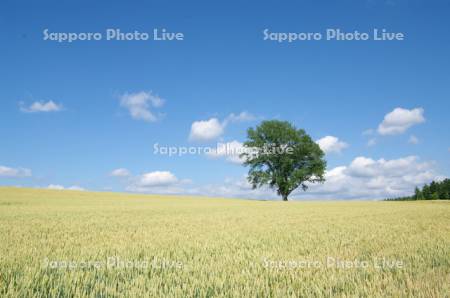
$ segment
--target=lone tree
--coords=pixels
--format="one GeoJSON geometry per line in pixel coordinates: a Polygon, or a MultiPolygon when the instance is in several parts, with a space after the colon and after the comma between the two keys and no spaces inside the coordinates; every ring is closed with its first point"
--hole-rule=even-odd
{"type": "Polygon", "coordinates": [[[276,189],[278,194],[286,201],[291,192],[301,186],[305,192],[308,187],[306,183],[321,183],[325,181],[324,174],[326,166],[326,162],[324,159],[324,153],[320,148],[303,129],[298,129],[290,123],[283,121],[272,120],[263,122],[255,128],[249,128],[247,132],[248,136],[248,140],[244,143],[245,151],[240,155],[244,160],[244,165],[250,167],[248,175],[248,180],[252,185],[253,189],[265,185],[269,185],[271,189],[276,189]]]}

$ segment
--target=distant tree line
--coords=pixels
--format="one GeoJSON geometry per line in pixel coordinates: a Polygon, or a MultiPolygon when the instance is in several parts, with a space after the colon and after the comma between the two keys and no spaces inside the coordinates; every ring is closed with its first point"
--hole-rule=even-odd
{"type": "Polygon", "coordinates": [[[399,201],[422,200],[450,200],[450,179],[446,179],[438,183],[434,181],[429,184],[425,184],[421,189],[417,187],[415,189],[414,195],[410,196],[394,198],[389,198],[385,200],[390,201],[399,201]]]}

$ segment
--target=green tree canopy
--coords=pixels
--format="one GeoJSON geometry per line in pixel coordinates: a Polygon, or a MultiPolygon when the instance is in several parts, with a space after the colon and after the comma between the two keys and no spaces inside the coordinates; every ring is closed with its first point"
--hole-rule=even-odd
{"type": "Polygon", "coordinates": [[[418,200],[450,200],[450,179],[445,179],[439,182],[433,181],[429,184],[425,184],[421,189],[418,187],[415,188],[414,195],[396,198],[385,199],[387,200],[394,201],[418,200]]]}
{"type": "Polygon", "coordinates": [[[245,160],[244,165],[249,167],[248,179],[254,188],[260,187],[266,185],[273,189],[286,201],[291,192],[299,187],[306,191],[308,187],[307,183],[325,182],[324,174],[326,167],[326,162],[324,158],[324,153],[320,148],[303,129],[298,129],[289,122],[274,120],[269,121],[263,121],[260,125],[255,128],[249,128],[247,132],[248,140],[243,144],[247,150],[241,156],[245,160]]]}

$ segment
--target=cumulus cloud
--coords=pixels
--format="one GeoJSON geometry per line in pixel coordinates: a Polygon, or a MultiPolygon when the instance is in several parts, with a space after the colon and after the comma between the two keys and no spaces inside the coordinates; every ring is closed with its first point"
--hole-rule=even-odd
{"type": "Polygon", "coordinates": [[[234,140],[234,141],[223,143],[219,143],[217,144],[217,148],[212,150],[208,152],[207,153],[206,155],[211,158],[224,158],[228,161],[232,163],[238,164],[242,164],[245,160],[239,156],[244,152],[245,148],[241,142],[234,140]]]}
{"type": "Polygon", "coordinates": [[[0,166],[0,177],[13,178],[19,178],[28,177],[32,176],[32,173],[30,169],[22,168],[13,168],[5,166],[0,166]]]}
{"type": "MultiPolygon", "coordinates": [[[[304,192],[300,189],[294,190],[289,199],[326,200],[355,199],[370,200],[409,195],[413,193],[415,186],[420,186],[433,180],[443,179],[443,175],[439,175],[433,162],[422,161],[416,156],[408,156],[396,159],[373,159],[368,157],[360,156],[351,161],[349,165],[338,166],[330,169],[325,174],[326,182],[322,184],[310,184],[308,191],[304,192]]],[[[245,176],[240,179],[226,179],[223,184],[207,185],[182,190],[186,194],[223,197],[248,198],[274,200],[280,200],[275,191],[265,187],[253,190],[245,176]]]]}
{"type": "Polygon", "coordinates": [[[186,194],[191,192],[184,186],[191,183],[191,181],[187,179],[178,179],[174,174],[169,171],[155,171],[132,177],[130,183],[125,189],[132,192],[148,193],[159,194],[186,194]]]}
{"type": "Polygon", "coordinates": [[[246,177],[242,177],[238,178],[226,178],[223,183],[196,185],[192,185],[190,180],[177,180],[179,181],[167,185],[149,186],[139,185],[139,183],[134,183],[128,186],[126,190],[133,192],[157,194],[167,194],[186,195],[210,197],[242,198],[249,199],[253,199],[274,200],[278,198],[275,192],[267,187],[253,189],[246,179],[246,177]]]}
{"type": "Polygon", "coordinates": [[[178,180],[175,175],[168,171],[153,171],[155,172],[151,172],[145,173],[138,177],[137,181],[136,182],[137,185],[145,187],[164,186],[170,185],[178,182],[178,180]]]}
{"type": "Polygon", "coordinates": [[[158,120],[158,116],[153,113],[151,109],[154,108],[158,108],[164,105],[164,100],[158,96],[155,95],[150,92],[146,92],[143,91],[135,93],[126,93],[120,96],[120,102],[121,106],[127,109],[133,119],[146,121],[149,122],[154,122],[158,120]]]}
{"type": "Polygon", "coordinates": [[[338,138],[334,136],[326,136],[322,138],[316,141],[316,142],[325,153],[339,153],[344,149],[348,147],[348,144],[342,141],[338,138]]]}
{"type": "Polygon", "coordinates": [[[217,118],[210,118],[212,119],[201,121],[196,121],[192,123],[189,138],[190,141],[197,141],[201,142],[204,141],[208,141],[216,139],[222,135],[224,131],[224,127],[217,118]]]}
{"type": "Polygon", "coordinates": [[[20,110],[23,112],[29,113],[48,112],[55,112],[62,111],[64,108],[62,104],[55,103],[55,102],[51,100],[46,102],[42,101],[37,101],[28,106],[26,106],[21,101],[20,106],[20,110]]]}
{"type": "Polygon", "coordinates": [[[85,189],[81,187],[75,185],[73,186],[67,187],[67,188],[62,185],[56,184],[51,184],[47,186],[47,189],[58,190],[70,190],[81,191],[85,191],[85,189]]]}
{"type": "MultiPolygon", "coordinates": [[[[325,174],[326,181],[322,184],[310,184],[307,192],[297,189],[291,194],[290,199],[327,200],[354,199],[368,200],[411,195],[415,186],[421,186],[434,180],[441,180],[445,177],[440,175],[434,162],[420,160],[418,156],[408,156],[395,159],[375,159],[363,156],[355,157],[348,165],[338,166],[327,170],[325,174]]],[[[154,171],[131,177],[126,190],[134,192],[161,194],[176,194],[221,197],[250,198],[268,200],[280,200],[275,191],[267,187],[252,189],[245,176],[235,179],[226,179],[223,183],[202,185],[198,186],[194,185],[188,180],[179,179],[169,171],[154,171]]],[[[238,163],[239,161],[219,150],[218,152],[213,152],[210,157],[230,159],[229,161],[238,163]]],[[[232,147],[239,148],[242,144],[237,141],[227,143],[232,147]]]]}
{"type": "Polygon", "coordinates": [[[215,197],[238,198],[252,199],[269,200],[274,200],[279,199],[274,191],[267,187],[252,189],[252,187],[245,176],[238,178],[227,178],[223,183],[219,184],[210,184],[199,187],[190,188],[187,193],[191,195],[202,196],[215,197]]]}
{"type": "Polygon", "coordinates": [[[233,123],[252,121],[257,118],[253,115],[244,111],[237,115],[233,113],[229,115],[222,121],[214,117],[207,120],[196,121],[191,124],[191,128],[189,138],[190,141],[204,142],[209,141],[215,140],[222,136],[224,132],[227,125],[233,123]]]}
{"type": "Polygon", "coordinates": [[[55,184],[51,184],[47,186],[48,189],[57,190],[64,190],[65,188],[64,186],[55,184]]]}
{"type": "Polygon", "coordinates": [[[409,110],[402,108],[396,108],[389,113],[385,115],[384,119],[379,125],[377,130],[379,134],[384,135],[392,135],[401,134],[414,125],[419,124],[425,122],[424,113],[424,108],[417,108],[409,110]]]}
{"type": "Polygon", "coordinates": [[[110,176],[117,177],[127,177],[131,175],[131,174],[128,169],[123,168],[119,168],[114,170],[110,173],[110,176]]]}
{"type": "Polygon", "coordinates": [[[302,198],[357,199],[379,199],[383,198],[410,195],[416,186],[420,186],[433,180],[439,179],[442,176],[437,173],[434,162],[423,162],[416,156],[409,156],[391,160],[381,159],[375,160],[371,158],[361,156],[356,158],[347,166],[339,166],[327,171],[325,176],[326,182],[321,185],[311,185],[310,190],[304,194],[296,190],[295,195],[302,198]]]}

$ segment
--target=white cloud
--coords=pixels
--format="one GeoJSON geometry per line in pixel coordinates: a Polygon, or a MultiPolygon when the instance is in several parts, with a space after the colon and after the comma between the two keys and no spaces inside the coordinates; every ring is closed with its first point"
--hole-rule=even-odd
{"type": "Polygon", "coordinates": [[[67,187],[67,188],[62,185],[56,184],[51,184],[47,186],[47,189],[58,190],[70,190],[81,191],[85,191],[85,189],[81,187],[75,185],[73,186],[67,187]]]}
{"type": "MultiPolygon", "coordinates": [[[[434,162],[424,162],[414,155],[391,160],[381,159],[376,160],[363,156],[355,158],[348,166],[338,166],[327,171],[325,176],[327,181],[323,184],[312,184],[305,193],[299,188],[291,194],[290,199],[327,200],[352,199],[370,200],[409,195],[413,193],[415,186],[420,186],[433,180],[444,179],[437,173],[434,162]]],[[[227,179],[223,184],[202,186],[197,188],[186,189],[182,192],[186,194],[223,197],[252,198],[256,199],[281,200],[274,191],[266,187],[253,190],[245,177],[241,179],[227,179]]]]}
{"type": "Polygon", "coordinates": [[[347,172],[353,176],[364,177],[372,176],[376,174],[375,171],[376,170],[375,166],[377,163],[376,161],[370,158],[362,157],[356,157],[347,168],[347,172]]]}
{"type": "Polygon", "coordinates": [[[348,147],[348,144],[338,139],[337,137],[333,136],[326,136],[322,138],[316,141],[316,142],[325,153],[333,153],[331,152],[339,153],[344,149],[348,147]]]}
{"type": "Polygon", "coordinates": [[[244,152],[244,148],[245,148],[241,142],[235,140],[230,142],[224,143],[219,143],[217,144],[217,148],[207,153],[207,156],[213,158],[224,158],[228,161],[232,163],[238,164],[242,164],[244,161],[244,159],[240,158],[240,154],[244,152]]]}
{"type": "Polygon", "coordinates": [[[244,198],[251,199],[277,199],[276,193],[267,187],[252,189],[245,176],[238,179],[234,179],[227,178],[223,183],[215,184],[208,184],[199,186],[191,185],[191,181],[186,179],[182,180],[177,179],[177,181],[166,185],[150,186],[144,186],[136,181],[125,189],[129,191],[134,192],[158,194],[169,194],[186,195],[210,197],[244,198]]]}
{"type": "Polygon", "coordinates": [[[192,123],[189,138],[190,141],[194,141],[203,142],[215,140],[222,136],[224,132],[227,125],[233,123],[252,121],[257,118],[253,115],[244,111],[237,115],[233,113],[229,114],[222,122],[218,119],[214,117],[207,120],[196,121],[192,123]]]}
{"type": "Polygon", "coordinates": [[[130,180],[130,184],[126,188],[127,191],[143,193],[164,194],[186,194],[190,191],[183,186],[192,182],[187,179],[178,179],[174,174],[169,171],[153,171],[155,172],[150,172],[134,177],[130,180]]]}
{"type": "Polygon", "coordinates": [[[413,192],[415,186],[419,186],[441,177],[437,172],[434,163],[430,162],[423,162],[416,156],[408,156],[406,157],[390,160],[380,159],[376,160],[366,157],[357,157],[347,166],[339,166],[327,171],[326,176],[326,182],[321,185],[311,185],[310,190],[304,193],[297,190],[294,195],[300,198],[317,199],[377,199],[409,195],[413,192]]]}
{"type": "Polygon", "coordinates": [[[155,95],[150,92],[146,92],[143,91],[135,93],[126,93],[120,96],[120,103],[122,107],[127,108],[132,118],[149,122],[154,122],[158,120],[158,118],[151,110],[151,108],[157,108],[162,107],[165,101],[161,98],[155,95]]]}
{"type": "Polygon", "coordinates": [[[244,176],[238,179],[225,179],[224,183],[220,184],[213,184],[205,185],[201,187],[190,189],[190,195],[197,195],[215,197],[238,198],[254,199],[271,200],[276,200],[280,198],[276,194],[276,192],[267,187],[252,189],[251,185],[244,176]]]}
{"type": "Polygon", "coordinates": [[[20,106],[20,110],[23,112],[31,113],[44,112],[55,112],[62,111],[64,108],[62,104],[55,103],[55,102],[51,100],[47,102],[41,101],[37,101],[33,103],[29,106],[25,106],[21,101],[20,106]]]}
{"type": "Polygon", "coordinates": [[[64,186],[55,184],[51,184],[47,186],[48,189],[57,190],[64,190],[65,188],[64,186]]]}
{"type": "Polygon", "coordinates": [[[411,135],[408,140],[408,143],[413,144],[414,144],[414,145],[419,143],[419,139],[414,135],[411,135]]]}
{"type": "Polygon", "coordinates": [[[203,121],[196,121],[192,123],[189,138],[189,140],[194,141],[210,141],[216,139],[222,135],[224,131],[224,127],[217,118],[213,118],[203,121]]]}
{"type": "Polygon", "coordinates": [[[117,177],[127,177],[131,175],[131,174],[128,169],[123,168],[119,168],[114,170],[110,173],[110,176],[117,177]]]}
{"type": "Polygon", "coordinates": [[[416,108],[411,110],[400,108],[395,108],[394,110],[387,114],[382,122],[378,127],[378,133],[382,135],[394,135],[403,133],[409,128],[414,125],[419,124],[425,122],[425,119],[423,115],[424,111],[423,108],[416,108]]]}
{"type": "Polygon", "coordinates": [[[155,172],[151,172],[145,173],[139,176],[136,181],[136,185],[143,187],[167,186],[177,183],[178,181],[177,177],[175,175],[168,171],[153,171],[155,172]]]}
{"type": "Polygon", "coordinates": [[[71,186],[66,189],[70,190],[85,191],[85,189],[81,187],[77,186],[71,186]]]}
{"type": "Polygon", "coordinates": [[[233,113],[232,113],[226,117],[223,123],[225,125],[227,125],[229,123],[244,122],[253,121],[257,118],[255,116],[245,111],[244,111],[237,115],[236,115],[233,113]]]}
{"type": "Polygon", "coordinates": [[[15,178],[19,178],[28,177],[32,176],[32,173],[30,169],[22,168],[13,168],[5,166],[0,166],[0,177],[15,178]]]}
{"type": "MultiPolygon", "coordinates": [[[[411,195],[415,186],[420,186],[433,180],[442,180],[443,176],[438,173],[434,162],[421,161],[417,156],[410,156],[394,159],[375,159],[368,157],[360,156],[355,158],[347,165],[343,165],[328,169],[325,175],[326,182],[322,184],[311,184],[307,192],[297,189],[291,194],[290,199],[325,200],[354,199],[368,200],[411,195]]],[[[221,197],[250,198],[257,199],[280,200],[275,191],[267,187],[252,189],[245,176],[238,179],[226,179],[222,184],[191,185],[191,181],[178,179],[174,174],[168,171],[157,171],[147,173],[131,178],[127,190],[135,192],[162,194],[176,194],[221,197]]],[[[212,153],[210,157],[227,159],[231,157],[221,151],[212,153]]],[[[242,144],[238,140],[224,144],[232,144],[231,147],[239,148],[242,144]]],[[[229,161],[238,163],[239,159],[229,161]]]]}

